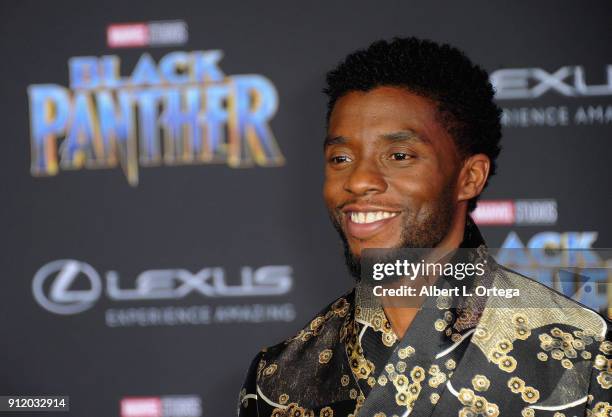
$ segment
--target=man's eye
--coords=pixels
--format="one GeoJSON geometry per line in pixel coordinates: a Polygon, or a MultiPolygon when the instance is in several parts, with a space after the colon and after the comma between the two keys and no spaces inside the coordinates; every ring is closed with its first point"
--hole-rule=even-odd
{"type": "Polygon", "coordinates": [[[406,160],[411,158],[411,155],[407,154],[408,153],[397,152],[391,154],[391,159],[400,161],[402,160],[406,160]]]}
{"type": "Polygon", "coordinates": [[[348,156],[344,155],[340,155],[338,156],[334,156],[329,159],[329,161],[333,164],[339,164],[347,162],[350,162],[350,158],[348,156]]]}

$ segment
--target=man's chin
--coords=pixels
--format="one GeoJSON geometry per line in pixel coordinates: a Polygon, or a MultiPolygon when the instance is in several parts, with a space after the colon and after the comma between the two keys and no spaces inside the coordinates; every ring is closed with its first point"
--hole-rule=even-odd
{"type": "Polygon", "coordinates": [[[381,240],[353,241],[349,240],[349,245],[351,256],[359,259],[362,255],[364,250],[371,249],[389,249],[401,247],[401,245],[399,242],[388,240],[384,240],[380,239],[381,240]]]}
{"type": "Polygon", "coordinates": [[[330,218],[335,229],[338,233],[343,244],[344,250],[345,263],[350,273],[358,283],[361,278],[361,261],[362,251],[368,249],[392,248],[397,247],[402,243],[395,241],[399,239],[384,239],[378,236],[374,239],[362,240],[348,237],[346,232],[340,225],[339,219],[336,218],[330,215],[330,218]]]}
{"type": "Polygon", "coordinates": [[[350,273],[356,281],[356,282],[360,282],[361,278],[361,263],[363,255],[363,251],[370,249],[374,249],[391,248],[396,247],[390,244],[388,246],[380,244],[372,245],[361,245],[355,248],[356,247],[351,248],[345,241],[344,253],[345,257],[345,262],[348,269],[350,273]]]}

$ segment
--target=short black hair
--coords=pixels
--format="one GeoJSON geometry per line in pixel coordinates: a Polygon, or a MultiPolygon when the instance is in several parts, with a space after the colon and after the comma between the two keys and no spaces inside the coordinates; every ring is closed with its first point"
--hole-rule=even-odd
{"type": "MultiPolygon", "coordinates": [[[[328,96],[327,123],[337,99],[352,91],[368,91],[381,86],[393,86],[402,87],[414,93],[432,100],[437,104],[439,119],[454,140],[462,158],[479,153],[487,155],[491,162],[489,178],[496,173],[496,160],[500,152],[501,126],[500,120],[501,110],[493,101],[494,91],[486,71],[474,63],[460,50],[447,44],[439,44],[433,41],[411,37],[376,41],[367,48],[351,53],[332,70],[328,72],[326,77],[327,85],[323,91],[328,96]]],[[[468,202],[468,211],[472,211],[476,206],[478,195],[468,202]]]]}

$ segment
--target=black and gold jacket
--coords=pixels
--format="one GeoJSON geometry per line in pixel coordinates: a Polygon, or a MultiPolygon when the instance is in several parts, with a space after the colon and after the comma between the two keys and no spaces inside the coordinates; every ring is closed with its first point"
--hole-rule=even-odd
{"type": "MultiPolygon", "coordinates": [[[[481,297],[456,307],[443,297],[428,299],[431,308],[421,308],[403,338],[396,337],[380,303],[359,285],[354,290],[333,302],[296,335],[282,343],[261,351],[253,361],[239,397],[238,414],[242,417],[304,417],[361,416],[365,417],[448,416],[471,417],[612,416],[612,343],[610,339],[610,324],[601,316],[543,285],[489,261],[486,278],[496,288],[521,289],[522,296],[500,304],[498,297],[481,297]]],[[[474,225],[469,221],[463,246],[478,248],[478,252],[486,256],[482,238],[474,225]]]]}

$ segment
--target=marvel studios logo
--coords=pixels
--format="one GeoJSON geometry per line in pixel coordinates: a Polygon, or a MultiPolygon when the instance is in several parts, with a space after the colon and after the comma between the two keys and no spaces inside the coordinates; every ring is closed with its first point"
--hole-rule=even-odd
{"type": "Polygon", "coordinates": [[[476,210],[472,213],[472,217],[477,224],[482,225],[549,225],[556,224],[558,216],[557,205],[556,200],[550,199],[532,199],[528,200],[487,200],[479,201],[476,210]]]}
{"type": "Polygon", "coordinates": [[[185,44],[188,40],[188,28],[186,22],[179,20],[171,21],[157,21],[137,23],[130,23],[112,24],[107,27],[107,45],[111,48],[146,47],[161,46],[180,45],[185,44]]]}
{"type": "Polygon", "coordinates": [[[179,396],[143,397],[126,397],[120,400],[120,417],[202,417],[201,399],[199,396],[187,395],[179,396]]]}

